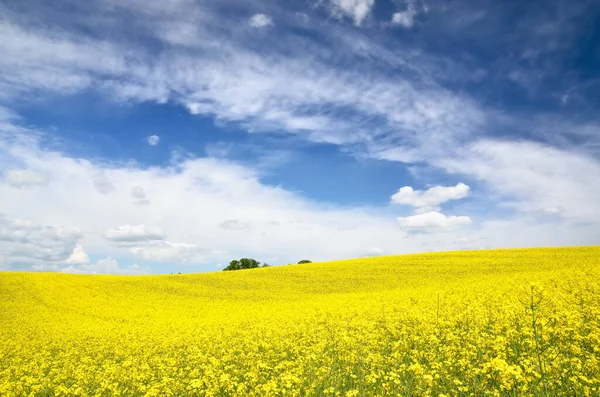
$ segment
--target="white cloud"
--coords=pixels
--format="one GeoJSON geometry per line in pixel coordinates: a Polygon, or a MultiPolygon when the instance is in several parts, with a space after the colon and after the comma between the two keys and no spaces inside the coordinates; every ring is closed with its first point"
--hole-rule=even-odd
{"type": "Polygon", "coordinates": [[[469,237],[461,237],[454,241],[454,245],[469,246],[476,242],[471,238],[469,237]]]}
{"type": "Polygon", "coordinates": [[[416,15],[415,10],[408,10],[394,13],[392,19],[392,24],[399,25],[406,28],[411,28],[414,23],[414,19],[416,15]]]}
{"type": "Polygon", "coordinates": [[[541,247],[579,245],[600,245],[600,239],[597,224],[590,222],[583,222],[567,220],[555,220],[548,222],[540,222],[536,217],[519,215],[512,218],[484,220],[479,231],[490,238],[481,240],[481,244],[489,248],[530,247],[535,246],[541,247]]]}
{"type": "Polygon", "coordinates": [[[249,23],[251,27],[257,28],[261,28],[273,25],[273,21],[271,17],[265,14],[259,13],[254,15],[250,18],[250,19],[249,23]]]}
{"type": "MultiPolygon", "coordinates": [[[[4,141],[0,133],[0,159],[9,154],[29,169],[44,169],[52,178],[52,184],[39,187],[40,191],[29,189],[19,190],[0,184],[0,202],[4,212],[10,215],[10,231],[0,232],[12,240],[0,249],[6,267],[13,268],[18,262],[30,269],[60,270],[60,266],[72,253],[79,242],[91,256],[110,256],[124,263],[160,262],[173,266],[186,263],[191,265],[225,263],[236,257],[281,258],[274,263],[295,263],[306,256],[315,261],[363,256],[375,246],[387,254],[418,252],[424,243],[432,239],[439,242],[433,248],[437,250],[454,249],[454,242],[465,234],[458,226],[466,226],[470,220],[467,216],[449,216],[438,213],[414,214],[396,221],[389,212],[371,208],[343,208],[312,201],[290,191],[263,183],[258,170],[223,159],[180,156],[166,166],[146,168],[132,164],[101,164],[73,158],[61,153],[40,148],[34,139],[4,141]],[[153,206],[137,206],[131,202],[132,186],[143,186],[153,193],[153,206]],[[114,191],[109,195],[100,195],[89,181],[90,175],[103,174],[113,183],[114,191]],[[241,220],[253,226],[243,230],[244,238],[218,226],[225,220],[241,220]],[[48,237],[30,238],[46,229],[38,225],[76,225],[86,233],[70,229],[71,233],[60,232],[58,227],[45,230],[48,237]],[[113,230],[115,240],[105,240],[103,232],[119,225],[137,225],[113,230]],[[17,250],[13,239],[23,239],[17,250]],[[31,221],[12,221],[19,218],[31,221]]],[[[530,245],[592,243],[599,230],[593,226],[562,222],[551,217],[542,223],[533,218],[512,220],[502,224],[481,222],[473,226],[481,229],[478,233],[489,236],[485,246],[530,245]]],[[[595,187],[590,183],[596,175],[590,159],[580,166],[544,151],[541,153],[556,161],[558,169],[569,164],[578,175],[551,173],[548,178],[555,177],[552,187],[564,187],[566,177],[573,184],[569,193],[554,205],[545,205],[542,199],[535,208],[561,207],[561,217],[574,211],[572,204],[563,204],[564,199],[576,197],[580,210],[592,215],[595,201],[588,197],[595,187]]],[[[479,157],[461,156],[461,162],[444,164],[454,172],[465,170],[488,177],[479,157]],[[471,163],[462,163],[470,158],[471,163]]],[[[502,166],[486,151],[481,161],[488,159],[500,173],[502,166]]],[[[550,187],[534,179],[529,181],[542,191],[550,187]]],[[[519,157],[532,156],[511,147],[508,151],[519,157]]],[[[497,183],[504,193],[516,185],[497,183]]]]}
{"type": "MultiPolygon", "coordinates": [[[[284,34],[257,51],[246,42],[247,24],[231,25],[231,31],[221,34],[226,17],[218,17],[203,5],[184,2],[143,2],[127,0],[102,4],[90,18],[79,15],[83,29],[76,34],[49,26],[63,26],[55,23],[30,23],[36,16],[6,14],[0,25],[1,76],[0,99],[14,99],[33,93],[68,94],[92,88],[116,101],[171,101],[188,107],[191,113],[206,114],[219,120],[239,123],[253,132],[284,131],[312,141],[334,143],[345,148],[366,147],[366,156],[404,162],[421,161],[453,173],[477,178],[501,200],[511,200],[516,208],[528,214],[560,207],[556,217],[563,219],[598,219],[598,161],[584,153],[515,141],[491,150],[483,140],[463,150],[487,124],[491,113],[463,95],[443,89],[420,60],[387,49],[360,35],[357,30],[339,23],[318,32],[332,47],[308,39],[284,34]],[[115,40],[101,32],[116,25],[141,42],[115,40]],[[143,48],[143,40],[159,40],[165,52],[151,58],[143,48]],[[341,55],[359,55],[349,68],[333,62],[341,55]],[[136,32],[118,18],[124,14],[137,16],[136,32]],[[288,54],[289,43],[294,44],[295,54],[288,54]],[[128,13],[113,12],[127,7],[128,13]],[[391,69],[408,73],[389,73],[391,69]]],[[[123,254],[124,248],[101,239],[102,231],[121,224],[157,224],[175,241],[198,245],[210,252],[216,248],[242,254],[273,252],[291,261],[307,251],[322,259],[360,255],[374,245],[390,253],[413,250],[414,244],[397,244],[401,236],[386,216],[372,209],[325,208],[294,193],[262,183],[258,170],[217,159],[178,159],[173,166],[142,168],[132,164],[107,165],[71,157],[0,137],[0,169],[19,167],[44,170],[52,183],[33,189],[12,189],[0,183],[0,206],[6,213],[42,224],[78,224],[86,231],[84,247],[93,255],[123,254]],[[231,241],[231,234],[216,226],[225,219],[244,219],[254,226],[243,241],[231,241]],[[130,188],[138,183],[148,189],[156,206],[137,205],[131,199],[130,188]],[[349,218],[361,227],[339,232],[349,218]],[[316,243],[336,236],[326,247],[316,243]],[[239,183],[241,189],[228,188],[239,183]]],[[[366,21],[374,2],[335,0],[335,17],[350,17],[357,25],[366,21]]],[[[564,241],[584,241],[591,232],[570,223],[565,225],[564,241]]],[[[519,243],[555,240],[534,224],[519,243]]],[[[489,233],[491,246],[505,242],[497,234],[489,233]]],[[[14,119],[14,115],[0,111],[0,120],[14,119]]],[[[3,132],[17,127],[4,123],[3,132]]],[[[66,259],[75,245],[68,247],[66,259]]]]}
{"type": "Polygon", "coordinates": [[[0,158],[10,146],[11,153],[18,153],[18,161],[29,166],[47,170],[53,177],[53,184],[42,187],[43,191],[16,190],[0,184],[0,202],[6,213],[40,222],[74,224],[86,231],[80,240],[73,238],[58,259],[64,261],[73,253],[76,243],[81,244],[90,256],[110,256],[121,261],[132,260],[167,263],[171,265],[228,263],[232,258],[247,256],[259,259],[279,257],[282,263],[294,263],[306,256],[314,260],[320,260],[359,256],[372,247],[379,247],[389,253],[415,250],[408,245],[399,245],[403,235],[392,218],[373,209],[326,207],[282,188],[263,184],[259,171],[224,159],[181,157],[162,167],[139,167],[134,164],[105,165],[72,158],[57,152],[39,149],[35,141],[23,143],[0,144],[0,158]],[[137,206],[131,202],[132,186],[141,186],[152,191],[153,206],[137,206]],[[89,181],[89,175],[104,174],[111,182],[115,190],[109,195],[100,195],[89,181]],[[242,220],[246,224],[251,224],[252,228],[244,229],[244,239],[219,225],[225,220],[242,220]],[[358,227],[348,228],[349,223],[358,227]]]}
{"type": "Polygon", "coordinates": [[[373,247],[369,249],[363,254],[359,256],[361,257],[370,257],[379,256],[383,255],[383,250],[378,247],[373,247]]]}
{"type": "Polygon", "coordinates": [[[134,186],[133,188],[132,186],[131,193],[132,197],[139,199],[143,199],[147,197],[143,188],[139,186],[134,186]]]}
{"type": "Polygon", "coordinates": [[[225,158],[230,155],[234,146],[232,143],[226,142],[218,142],[216,143],[210,143],[205,146],[205,152],[208,157],[221,158],[225,158]]]}
{"type": "Polygon", "coordinates": [[[61,31],[48,31],[43,35],[35,33],[5,19],[0,23],[0,35],[4,39],[0,45],[3,55],[0,65],[0,70],[12,72],[6,74],[1,86],[4,90],[0,96],[19,94],[34,89],[40,89],[70,93],[87,88],[91,83],[93,73],[120,73],[125,71],[123,60],[116,46],[80,36],[76,37],[61,31]],[[102,62],[97,61],[102,58],[102,62]]]}
{"type": "Polygon", "coordinates": [[[542,211],[544,214],[551,215],[557,215],[561,213],[562,211],[563,210],[559,207],[561,206],[556,206],[552,207],[548,207],[543,209],[542,211]]]}
{"type": "Polygon", "coordinates": [[[407,7],[405,11],[397,12],[393,14],[392,19],[392,24],[398,25],[408,29],[414,25],[414,20],[417,14],[417,10],[413,0],[407,0],[407,7]]]}
{"type": "Polygon", "coordinates": [[[4,172],[3,182],[11,186],[19,189],[24,188],[38,186],[48,183],[48,178],[44,173],[31,170],[23,169],[15,169],[4,172]]]}
{"type": "Polygon", "coordinates": [[[443,203],[450,200],[456,200],[464,198],[468,196],[470,189],[465,183],[459,183],[455,186],[437,186],[430,188],[426,191],[416,190],[409,186],[402,187],[391,198],[392,203],[407,205],[419,208],[434,208],[443,203]]]}
{"type": "Polygon", "coordinates": [[[472,220],[467,216],[450,216],[437,212],[434,211],[405,217],[397,217],[398,222],[402,228],[412,233],[430,233],[441,230],[450,230],[470,224],[472,220]]]}
{"type": "Polygon", "coordinates": [[[438,186],[432,187],[425,191],[415,190],[409,186],[402,187],[391,198],[391,203],[411,206],[415,208],[414,215],[403,217],[397,217],[398,222],[402,229],[410,233],[431,233],[452,230],[471,223],[470,217],[466,216],[449,216],[440,212],[439,205],[450,200],[457,200],[468,196],[470,189],[465,183],[459,183],[455,186],[438,186]]]}
{"type": "Polygon", "coordinates": [[[18,262],[26,262],[33,263],[37,261],[57,262],[67,260],[71,254],[77,242],[82,236],[81,231],[76,228],[59,225],[45,225],[0,214],[0,255],[3,255],[5,263],[18,262]]]}
{"type": "Polygon", "coordinates": [[[232,230],[239,230],[246,229],[250,226],[247,223],[242,221],[238,219],[229,219],[220,223],[219,226],[220,228],[232,230]]]}
{"type": "Polygon", "coordinates": [[[437,160],[438,165],[447,171],[476,178],[486,183],[491,191],[510,206],[524,212],[530,212],[584,220],[600,220],[600,202],[595,198],[600,197],[600,164],[596,159],[579,152],[553,148],[539,143],[523,141],[518,142],[491,140],[480,140],[469,146],[457,156],[437,160]]]}
{"type": "MultiPolygon", "coordinates": [[[[150,57],[134,45],[123,49],[124,42],[112,43],[97,39],[93,35],[75,38],[67,33],[5,23],[6,35],[12,40],[0,43],[0,50],[7,54],[0,69],[11,75],[10,92],[28,92],[32,90],[71,92],[88,88],[91,84],[114,100],[172,102],[186,106],[192,114],[207,114],[222,120],[236,122],[255,132],[280,131],[299,134],[312,141],[340,144],[368,143],[368,151],[381,152],[389,148],[389,144],[371,139],[374,134],[401,144],[405,151],[424,142],[440,147],[452,142],[448,136],[464,136],[478,130],[484,117],[480,108],[470,100],[441,88],[414,63],[373,43],[357,46],[366,41],[348,29],[331,36],[331,32],[324,31],[341,51],[355,51],[360,55],[354,68],[331,65],[330,49],[318,41],[295,35],[278,38],[278,43],[291,38],[296,52],[290,56],[287,45],[269,45],[267,53],[254,51],[242,40],[234,40],[231,35],[219,34],[223,21],[200,3],[191,8],[187,3],[175,2],[149,7],[133,1],[115,2],[112,7],[122,7],[139,17],[141,26],[158,27],[137,32],[140,37],[161,40],[170,56],[150,57]],[[411,78],[377,72],[382,62],[410,70],[411,78]],[[351,110],[352,117],[339,117],[339,109],[351,110]],[[64,84],[47,84],[53,79],[65,80],[64,84]],[[68,83],[78,75],[81,84],[68,83]],[[15,69],[20,70],[18,76],[10,73],[15,69]],[[97,58],[105,60],[98,66],[97,58]],[[374,127],[373,120],[381,120],[374,127]],[[39,79],[29,78],[34,73],[39,79]]],[[[337,17],[350,17],[357,23],[362,23],[375,3],[371,0],[335,0],[328,4],[337,17]]],[[[123,25],[116,15],[101,8],[97,12],[105,17],[105,23],[123,25]]],[[[235,37],[243,37],[241,28],[235,37]]],[[[90,30],[98,27],[91,23],[90,30]]],[[[346,27],[337,26],[336,31],[346,27]]]]}
{"type": "Polygon", "coordinates": [[[149,268],[143,268],[136,264],[126,267],[121,267],[115,259],[109,257],[102,259],[92,264],[89,263],[75,264],[59,270],[66,273],[83,274],[127,274],[132,275],[148,273],[149,268]]]}
{"type": "Polygon", "coordinates": [[[83,247],[79,244],[77,244],[72,253],[69,257],[65,262],[65,264],[72,265],[86,265],[90,263],[90,259],[83,247]]]}
{"type": "Polygon", "coordinates": [[[130,252],[135,256],[147,261],[169,263],[202,263],[209,252],[207,250],[192,244],[182,243],[174,243],[167,241],[162,241],[144,246],[130,248],[130,252]]]}
{"type": "Polygon", "coordinates": [[[360,26],[370,13],[375,1],[376,0],[330,0],[330,10],[333,16],[339,18],[350,17],[356,26],[360,26]]]}
{"type": "Polygon", "coordinates": [[[128,243],[135,242],[140,242],[156,240],[161,240],[166,237],[160,228],[156,226],[140,225],[124,225],[118,227],[109,229],[104,231],[104,237],[109,240],[116,242],[128,243]]]}
{"type": "Polygon", "coordinates": [[[152,146],[155,146],[159,144],[160,142],[160,137],[157,135],[152,135],[147,138],[147,143],[152,146]]]}
{"type": "Polygon", "coordinates": [[[97,171],[92,178],[93,184],[96,190],[100,193],[104,195],[108,194],[114,191],[115,189],[111,181],[106,175],[104,171],[97,171]]]}
{"type": "Polygon", "coordinates": [[[19,116],[15,113],[6,107],[0,106],[0,122],[14,120],[19,118],[19,116]]]}
{"type": "Polygon", "coordinates": [[[138,186],[134,186],[131,190],[131,195],[134,199],[134,204],[140,206],[145,205],[149,205],[150,201],[147,197],[145,191],[142,187],[138,186]]]}

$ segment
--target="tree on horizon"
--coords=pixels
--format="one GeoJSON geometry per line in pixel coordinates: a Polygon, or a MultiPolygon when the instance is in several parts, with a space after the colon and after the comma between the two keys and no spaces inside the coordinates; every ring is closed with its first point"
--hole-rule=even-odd
{"type": "Polygon", "coordinates": [[[239,260],[232,260],[229,265],[225,268],[222,270],[224,271],[241,270],[245,269],[258,268],[260,264],[261,263],[255,260],[256,259],[248,258],[242,258],[239,260]]]}

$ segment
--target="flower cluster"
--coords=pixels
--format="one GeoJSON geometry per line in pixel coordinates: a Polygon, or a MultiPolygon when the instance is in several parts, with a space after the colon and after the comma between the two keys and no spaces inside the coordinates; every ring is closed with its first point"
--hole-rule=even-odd
{"type": "Polygon", "coordinates": [[[376,258],[208,274],[124,277],[20,273],[0,273],[0,396],[513,396],[600,396],[600,247],[474,251],[376,258]]]}

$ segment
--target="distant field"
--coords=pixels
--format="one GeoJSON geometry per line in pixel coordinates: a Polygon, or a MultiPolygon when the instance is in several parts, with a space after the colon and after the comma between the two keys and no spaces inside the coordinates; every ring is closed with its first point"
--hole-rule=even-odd
{"type": "Polygon", "coordinates": [[[469,251],[373,258],[194,275],[128,276],[89,276],[58,274],[0,273],[0,396],[230,396],[600,396],[600,247],[572,248],[469,251]]]}

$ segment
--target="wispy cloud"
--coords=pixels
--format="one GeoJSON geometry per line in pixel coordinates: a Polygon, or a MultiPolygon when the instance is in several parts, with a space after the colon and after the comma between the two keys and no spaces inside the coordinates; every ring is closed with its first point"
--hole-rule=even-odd
{"type": "Polygon", "coordinates": [[[600,204],[596,198],[600,196],[600,188],[598,182],[600,175],[600,162],[595,158],[575,150],[563,150],[533,142],[518,142],[491,140],[482,140],[470,145],[458,156],[441,160],[437,164],[449,172],[467,175],[485,182],[491,191],[499,195],[517,209],[528,212],[548,212],[547,209],[561,208],[561,211],[552,211],[564,217],[586,220],[600,220],[600,204]]]}
{"type": "Polygon", "coordinates": [[[406,9],[402,11],[395,12],[392,16],[392,24],[401,26],[401,27],[409,29],[413,27],[418,11],[414,0],[407,0],[406,5],[406,9]]]}
{"type": "MultiPolygon", "coordinates": [[[[558,56],[577,36],[577,23],[591,3],[586,1],[565,8],[556,24],[548,23],[546,12],[519,20],[511,34],[498,36],[496,31],[510,12],[506,5],[486,0],[470,9],[463,4],[432,3],[426,18],[420,18],[423,6],[410,2],[378,21],[389,25],[390,21],[413,30],[384,29],[366,37],[363,31],[376,28],[373,0],[335,0],[319,2],[318,10],[334,17],[326,21],[316,13],[298,19],[298,10],[273,7],[259,1],[251,5],[229,2],[234,12],[223,14],[215,4],[183,1],[157,2],[126,1],[87,2],[88,11],[65,14],[60,7],[22,5],[27,12],[1,4],[0,76],[0,154],[2,207],[16,218],[28,216],[39,225],[78,225],[77,213],[97,213],[85,224],[84,243],[72,236],[56,256],[66,261],[78,244],[89,253],[107,252],[123,264],[119,254],[148,260],[180,257],[181,261],[226,260],[217,252],[271,252],[280,257],[309,253],[319,258],[361,255],[373,246],[392,254],[407,230],[464,227],[471,215],[446,216],[436,206],[465,193],[463,186],[445,187],[443,191],[401,190],[395,200],[420,212],[389,215],[398,209],[331,208],[286,190],[263,184],[259,170],[223,159],[226,149],[213,147],[209,158],[174,159],[171,166],[142,168],[135,165],[102,164],[40,147],[36,132],[22,127],[7,104],[34,98],[92,91],[119,103],[172,102],[194,115],[214,117],[221,124],[234,123],[251,133],[292,134],[303,140],[333,144],[356,157],[425,165],[466,182],[475,190],[490,194],[481,200],[515,210],[523,219],[506,221],[473,218],[472,228],[497,228],[503,232],[490,233],[490,245],[514,240],[508,231],[512,225],[531,232],[523,241],[547,242],[556,237],[585,239],[592,229],[578,228],[577,222],[597,219],[600,178],[598,127],[592,91],[572,88],[594,86],[566,79],[554,85],[542,84],[557,72],[547,59],[558,56]],[[519,114],[499,94],[529,84],[527,95],[552,94],[562,110],[551,117],[543,110],[525,106],[519,114]],[[131,247],[102,238],[102,233],[121,225],[158,225],[162,238],[131,247]],[[473,59],[466,47],[464,56],[417,45],[430,36],[399,37],[415,34],[431,18],[428,34],[443,39],[448,32],[456,45],[469,41],[474,53],[487,56],[485,64],[473,59]],[[559,226],[540,228],[540,214],[549,214],[572,235],[558,233],[559,226]],[[232,227],[244,223],[253,227],[238,228],[248,239],[231,241],[232,227]],[[586,112],[570,113],[570,102],[587,103],[586,112]],[[55,207],[52,213],[37,205],[41,196],[55,207]],[[334,234],[337,238],[325,247],[316,247],[334,234]],[[181,225],[211,225],[206,231],[181,225]],[[489,55],[490,41],[500,50],[489,55]],[[563,106],[559,103],[566,91],[570,97],[563,106]],[[362,225],[357,229],[348,228],[349,223],[362,225]]],[[[459,237],[449,235],[441,244],[453,244],[459,237]]],[[[148,145],[159,144],[159,136],[151,136],[148,145]]],[[[549,9],[561,8],[553,1],[549,9]]]]}
{"type": "MultiPolygon", "coordinates": [[[[76,39],[64,32],[28,29],[27,33],[18,25],[5,25],[11,38],[8,50],[12,55],[4,67],[23,71],[23,76],[13,76],[10,89],[14,92],[26,92],[41,88],[48,91],[69,92],[93,86],[123,100],[164,102],[169,99],[184,104],[194,114],[213,115],[223,120],[241,123],[254,131],[281,131],[298,134],[313,141],[340,144],[365,143],[388,147],[400,145],[409,147],[422,140],[443,144],[456,135],[468,134],[481,125],[485,115],[478,106],[467,98],[454,94],[419,76],[407,77],[378,72],[370,67],[377,65],[367,59],[355,58],[355,67],[349,69],[332,63],[323,56],[328,49],[318,41],[283,32],[286,39],[296,43],[299,53],[289,56],[275,46],[265,54],[259,54],[249,49],[246,42],[217,34],[208,25],[201,28],[197,26],[197,12],[187,12],[170,4],[163,14],[137,8],[137,3],[122,3],[154,26],[193,23],[193,35],[174,32],[179,40],[159,29],[146,32],[170,45],[162,56],[149,57],[136,46],[128,47],[92,38],[76,39]],[[50,79],[64,79],[65,83],[47,85],[50,79]],[[196,49],[192,51],[178,47],[184,43],[196,49]],[[39,81],[25,76],[40,75],[39,81]],[[26,50],[29,55],[24,58],[18,55],[26,50]],[[77,75],[77,85],[69,81],[77,75]],[[100,66],[96,59],[105,59],[100,66]]],[[[343,10],[366,10],[359,2],[338,4],[343,10]]],[[[360,21],[364,11],[357,11],[360,21]]]]}
{"type": "Polygon", "coordinates": [[[258,28],[262,28],[273,25],[273,21],[271,17],[265,14],[256,14],[251,17],[249,22],[251,27],[258,28]]]}
{"type": "Polygon", "coordinates": [[[343,18],[347,17],[353,20],[353,21],[356,26],[360,26],[370,13],[375,1],[376,0],[328,0],[331,14],[335,17],[339,18],[343,18]]]}

